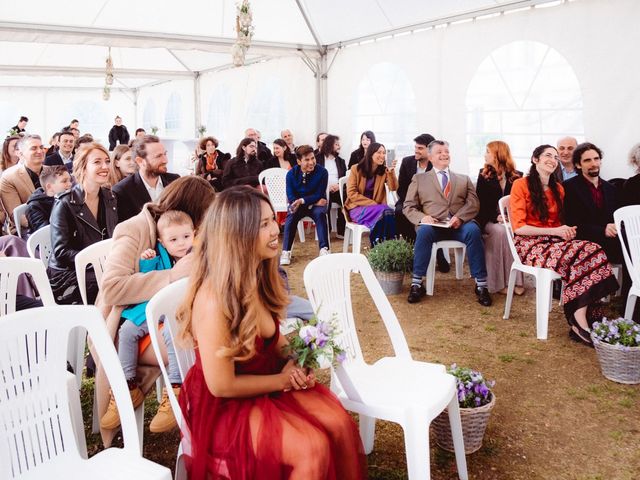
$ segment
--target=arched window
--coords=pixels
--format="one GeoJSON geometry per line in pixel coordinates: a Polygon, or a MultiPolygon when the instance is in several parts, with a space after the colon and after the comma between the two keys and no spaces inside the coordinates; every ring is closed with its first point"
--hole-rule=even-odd
{"type": "Polygon", "coordinates": [[[177,92],[173,92],[168,99],[167,106],[165,113],[165,128],[168,135],[179,133],[181,126],[181,97],[177,92]]]}
{"type": "Polygon", "coordinates": [[[156,110],[155,103],[153,99],[149,98],[146,103],[143,114],[143,124],[142,126],[147,134],[152,134],[152,127],[158,127],[156,120],[156,110]]]}
{"type": "Polygon", "coordinates": [[[569,135],[580,139],[584,136],[583,107],[580,85],[572,68],[558,52],[549,46],[538,42],[526,41],[517,41],[496,49],[480,65],[468,88],[466,100],[469,173],[474,176],[482,166],[487,143],[493,140],[502,140],[509,144],[518,169],[525,171],[529,170],[531,153],[536,146],[546,143],[555,144],[558,138],[569,135]]]}
{"type": "Polygon", "coordinates": [[[251,99],[250,105],[248,110],[246,126],[260,131],[262,140],[268,145],[274,140],[280,137],[280,132],[285,126],[285,106],[280,81],[274,77],[270,77],[265,79],[261,86],[251,99]]]}
{"type": "Polygon", "coordinates": [[[395,149],[396,158],[409,154],[413,151],[412,140],[418,133],[416,123],[416,107],[415,96],[412,85],[403,69],[397,65],[385,62],[373,65],[367,72],[358,86],[355,98],[355,104],[353,121],[352,142],[354,149],[359,145],[361,133],[366,130],[370,130],[374,132],[378,141],[385,144],[388,150],[395,149]]]}
{"type": "MultiPolygon", "coordinates": [[[[217,138],[220,142],[224,142],[228,137],[231,113],[231,93],[228,85],[223,85],[215,88],[209,100],[209,106],[206,126],[207,130],[205,135],[211,135],[217,138]]],[[[228,150],[229,145],[226,145],[228,150]]]]}

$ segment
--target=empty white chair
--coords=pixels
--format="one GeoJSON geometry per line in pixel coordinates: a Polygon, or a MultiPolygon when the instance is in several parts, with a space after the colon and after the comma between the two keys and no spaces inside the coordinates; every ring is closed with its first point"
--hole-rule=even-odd
{"type": "MultiPolygon", "coordinates": [[[[288,171],[282,168],[270,168],[260,172],[258,180],[260,185],[265,185],[269,198],[274,209],[275,213],[288,212],[288,202],[286,192],[286,176],[288,171]]],[[[305,235],[303,221],[299,221],[297,228],[300,242],[305,243],[305,235]]]]}
{"type": "Polygon", "coordinates": [[[18,277],[22,274],[28,274],[32,279],[39,294],[41,300],[44,306],[52,306],[56,305],[49,281],[45,269],[39,260],[25,257],[2,257],[0,260],[0,316],[10,314],[16,312],[16,294],[18,277]]]}
{"type": "Polygon", "coordinates": [[[32,233],[27,240],[27,249],[31,258],[39,258],[46,268],[48,265],[48,260],[51,254],[52,249],[50,229],[50,225],[47,225],[32,233]]]}
{"type": "Polygon", "coordinates": [[[438,249],[444,249],[447,254],[449,249],[453,247],[455,256],[455,265],[456,279],[460,280],[463,279],[463,264],[466,252],[466,245],[462,242],[451,240],[444,240],[433,243],[431,256],[426,275],[426,293],[429,295],[433,295],[434,289],[436,264],[437,262],[436,258],[438,249]]]}
{"type": "Polygon", "coordinates": [[[554,280],[562,278],[557,272],[550,269],[536,267],[525,265],[521,262],[516,250],[513,239],[514,235],[510,220],[510,196],[508,195],[501,198],[498,203],[500,212],[504,220],[503,224],[506,230],[509,245],[513,258],[509,279],[508,290],[503,319],[508,319],[509,317],[516,279],[516,271],[520,271],[527,274],[534,276],[536,283],[536,324],[537,338],[541,340],[546,340],[548,335],[548,316],[551,309],[552,301],[552,284],[554,280]]]}
{"type": "Polygon", "coordinates": [[[22,217],[25,215],[28,208],[27,203],[16,206],[13,212],[13,217],[14,223],[16,227],[16,235],[22,239],[22,230],[23,228],[21,222],[22,217]]]}
{"type": "Polygon", "coordinates": [[[106,239],[95,243],[85,248],[78,253],[75,258],[75,265],[76,275],[81,296],[84,304],[87,305],[86,280],[86,268],[92,264],[98,285],[100,287],[105,264],[107,256],[111,248],[112,243],[112,239],[106,239]]]}
{"type": "Polygon", "coordinates": [[[360,431],[366,454],[373,450],[376,417],[400,424],[404,431],[408,476],[412,480],[430,479],[429,443],[429,425],[446,407],[451,425],[459,477],[463,479],[468,479],[455,378],[447,373],[443,365],[419,362],[412,359],[406,340],[391,305],[375,277],[366,257],[360,254],[341,253],[314,259],[307,266],[304,272],[304,281],[306,290],[313,307],[323,319],[335,318],[339,325],[340,335],[338,342],[346,351],[347,359],[336,368],[332,368],[331,388],[346,409],[359,414],[360,431]],[[360,274],[369,293],[382,318],[396,356],[383,358],[372,364],[367,364],[364,360],[358,338],[352,310],[350,277],[352,273],[360,274]]]}
{"type": "Polygon", "coordinates": [[[614,212],[614,220],[618,233],[621,244],[624,260],[632,282],[627,299],[624,317],[631,320],[634,311],[637,299],[640,295],[640,205],[633,205],[620,208],[614,212]]]}
{"type": "Polygon", "coordinates": [[[0,370],[11,374],[0,375],[0,390],[4,392],[0,407],[0,469],[2,478],[50,479],[55,478],[106,479],[122,478],[149,479],[171,479],[171,470],[142,458],[130,396],[118,358],[99,311],[95,307],[75,306],[53,306],[19,312],[0,318],[0,370]],[[69,331],[79,327],[87,329],[107,375],[120,413],[124,443],[124,448],[109,448],[87,459],[74,429],[73,406],[79,404],[78,391],[67,387],[66,356],[69,331]]]}
{"type": "MultiPolygon", "coordinates": [[[[348,212],[343,207],[343,211],[345,218],[345,230],[343,248],[343,252],[347,254],[349,247],[349,243],[353,243],[352,252],[355,253],[360,253],[361,249],[362,237],[363,233],[369,233],[370,229],[366,226],[355,223],[348,220],[348,212]]],[[[347,171],[347,175],[338,180],[340,198],[343,205],[344,205],[344,189],[349,177],[349,171],[347,171]]]]}

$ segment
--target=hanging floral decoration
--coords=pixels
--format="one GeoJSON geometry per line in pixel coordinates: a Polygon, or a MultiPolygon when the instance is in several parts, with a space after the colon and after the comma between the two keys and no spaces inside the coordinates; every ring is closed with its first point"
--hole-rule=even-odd
{"type": "Polygon", "coordinates": [[[103,91],[103,99],[107,102],[110,98],[110,90],[114,80],[113,69],[113,63],[111,55],[111,49],[109,46],[109,51],[108,56],[106,60],[105,79],[105,85],[103,91]]]}
{"type": "Polygon", "coordinates": [[[252,12],[249,0],[242,0],[242,2],[237,4],[236,28],[237,36],[236,42],[232,47],[231,51],[233,62],[235,66],[240,66],[244,65],[246,53],[250,47],[254,29],[252,22],[252,12]]]}

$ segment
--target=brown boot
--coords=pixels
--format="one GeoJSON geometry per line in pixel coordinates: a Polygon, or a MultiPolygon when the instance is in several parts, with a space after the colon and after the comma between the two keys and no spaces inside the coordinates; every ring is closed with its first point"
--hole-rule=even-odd
{"type": "MultiPolygon", "coordinates": [[[[152,420],[149,427],[150,431],[154,433],[160,433],[169,431],[177,427],[177,422],[174,415],[168,395],[167,388],[165,385],[162,394],[161,401],[156,414],[152,420]]],[[[176,397],[178,397],[180,392],[180,387],[172,387],[176,397]]]]}
{"type": "MultiPolygon", "coordinates": [[[[110,390],[110,398],[107,410],[100,421],[100,427],[109,430],[117,428],[120,424],[120,419],[113,393],[110,390]]],[[[130,391],[131,398],[134,410],[140,406],[143,402],[145,397],[139,386],[130,391]]]]}

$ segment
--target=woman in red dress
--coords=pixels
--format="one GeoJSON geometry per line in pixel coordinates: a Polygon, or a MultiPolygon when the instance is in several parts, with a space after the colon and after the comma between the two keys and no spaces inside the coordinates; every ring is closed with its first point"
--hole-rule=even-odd
{"type": "Polygon", "coordinates": [[[207,214],[198,236],[196,262],[185,301],[179,313],[184,339],[194,343],[196,350],[196,362],[186,376],[180,396],[180,402],[191,437],[192,452],[188,467],[190,478],[242,480],[259,479],[347,479],[366,478],[366,461],[356,425],[333,394],[324,385],[316,384],[313,372],[305,372],[284,356],[283,349],[287,342],[278,327],[288,301],[283,282],[278,273],[278,226],[267,197],[256,189],[240,187],[226,190],[217,197],[207,214]]]}

